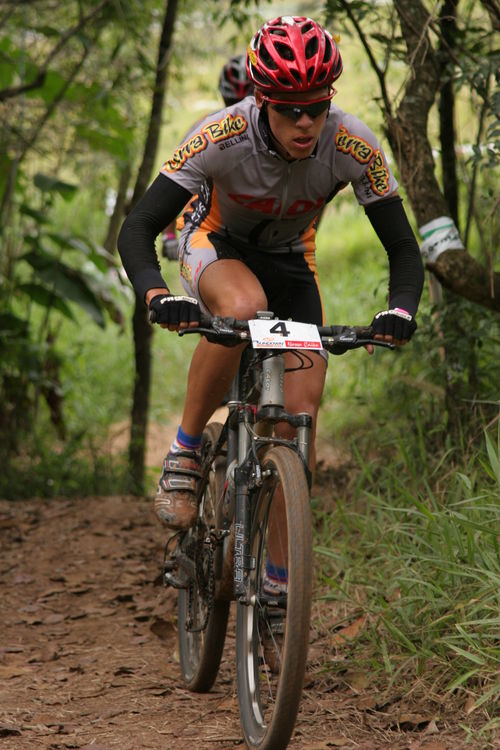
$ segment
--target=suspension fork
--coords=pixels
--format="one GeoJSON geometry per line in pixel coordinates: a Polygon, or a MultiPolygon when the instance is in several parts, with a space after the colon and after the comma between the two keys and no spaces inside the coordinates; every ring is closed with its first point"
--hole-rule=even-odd
{"type": "Polygon", "coordinates": [[[234,549],[234,588],[235,598],[243,602],[249,601],[248,582],[248,574],[255,564],[250,555],[250,531],[251,521],[250,498],[250,484],[252,468],[252,461],[250,455],[251,436],[246,426],[254,422],[254,411],[249,407],[240,410],[238,417],[238,464],[234,471],[236,493],[235,498],[235,511],[234,526],[235,530],[234,549]]]}

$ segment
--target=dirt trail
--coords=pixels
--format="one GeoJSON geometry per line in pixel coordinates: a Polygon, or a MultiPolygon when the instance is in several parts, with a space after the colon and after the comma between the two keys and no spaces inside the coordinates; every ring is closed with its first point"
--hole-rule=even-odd
{"type": "MultiPolygon", "coordinates": [[[[221,671],[213,691],[207,695],[194,695],[185,690],[179,676],[174,595],[161,587],[159,579],[163,535],[153,516],[150,501],[121,497],[110,497],[9,503],[0,500],[0,750],[23,750],[85,748],[92,750],[168,750],[181,746],[198,749],[242,747],[234,680],[234,634],[229,633],[221,671]]],[[[341,659],[348,642],[338,636],[338,612],[316,601],[304,700],[290,749],[321,750],[328,748],[439,750],[485,746],[465,743],[465,734],[458,726],[465,713],[419,696],[415,685],[408,696],[381,694],[366,674],[350,672],[335,676],[325,663],[341,659]]]]}

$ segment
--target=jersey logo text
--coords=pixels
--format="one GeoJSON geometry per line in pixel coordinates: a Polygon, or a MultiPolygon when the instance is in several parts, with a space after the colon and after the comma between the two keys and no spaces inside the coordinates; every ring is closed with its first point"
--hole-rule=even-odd
{"type": "Polygon", "coordinates": [[[385,194],[389,191],[389,172],[385,164],[381,151],[378,148],[375,152],[375,157],[367,172],[367,176],[370,181],[373,192],[381,196],[385,194]]]}
{"type": "Polygon", "coordinates": [[[358,136],[350,134],[344,126],[340,124],[340,128],[335,137],[335,142],[337,149],[343,153],[352,155],[357,162],[364,164],[368,163],[374,152],[371,145],[358,136]]]}
{"type": "Polygon", "coordinates": [[[177,149],[174,153],[171,159],[167,160],[164,164],[161,171],[171,172],[175,172],[179,170],[189,158],[202,151],[207,147],[207,142],[205,136],[201,133],[197,133],[177,149]]]}
{"type": "Polygon", "coordinates": [[[217,143],[242,133],[247,129],[248,123],[241,115],[235,115],[227,114],[222,120],[209,123],[203,127],[201,131],[190,138],[175,151],[171,159],[167,160],[160,171],[173,173],[182,168],[186,161],[207,148],[208,142],[217,143]]]}
{"type": "Polygon", "coordinates": [[[240,134],[244,132],[247,128],[247,121],[240,115],[235,116],[228,114],[223,119],[217,122],[209,123],[202,128],[202,133],[205,133],[211,142],[215,143],[240,134]]]}

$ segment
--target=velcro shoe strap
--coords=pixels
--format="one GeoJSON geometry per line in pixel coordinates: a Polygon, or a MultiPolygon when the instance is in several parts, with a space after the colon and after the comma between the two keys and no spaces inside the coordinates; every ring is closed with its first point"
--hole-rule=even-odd
{"type": "Polygon", "coordinates": [[[197,478],[201,477],[199,463],[196,459],[189,456],[172,454],[169,453],[164,460],[163,467],[163,475],[168,473],[179,474],[183,474],[197,478]]]}
{"type": "Polygon", "coordinates": [[[160,485],[165,492],[184,491],[196,493],[197,487],[197,479],[193,476],[188,476],[186,472],[180,473],[168,473],[163,475],[160,481],[160,485]]]}

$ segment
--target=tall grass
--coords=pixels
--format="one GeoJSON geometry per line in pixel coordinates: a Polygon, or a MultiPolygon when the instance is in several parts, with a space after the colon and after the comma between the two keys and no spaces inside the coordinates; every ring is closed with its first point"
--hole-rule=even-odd
{"type": "Polygon", "coordinates": [[[473,696],[468,712],[482,708],[488,713],[485,731],[500,725],[493,712],[500,695],[500,426],[496,441],[486,432],[482,449],[462,459],[463,470],[446,470],[447,456],[428,457],[424,464],[411,455],[401,440],[370,461],[357,452],[357,480],[350,499],[337,500],[336,514],[318,512],[319,526],[316,550],[321,570],[321,580],[329,589],[324,598],[335,599],[368,616],[369,627],[364,633],[364,657],[374,661],[391,683],[407,679],[409,673],[424,678],[444,695],[460,691],[473,696]],[[439,481],[447,471],[446,483],[439,481]]]}

